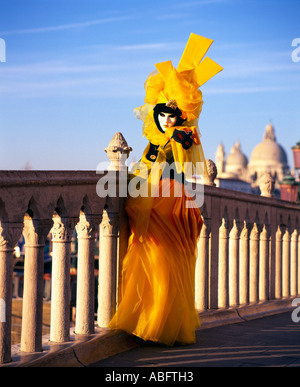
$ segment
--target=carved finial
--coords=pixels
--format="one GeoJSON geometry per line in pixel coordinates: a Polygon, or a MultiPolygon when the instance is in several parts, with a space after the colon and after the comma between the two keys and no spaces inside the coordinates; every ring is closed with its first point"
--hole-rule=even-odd
{"type": "Polygon", "coordinates": [[[269,197],[273,197],[274,195],[274,187],[275,181],[271,174],[272,173],[266,172],[260,178],[258,184],[259,182],[259,187],[261,192],[261,196],[269,197]]]}
{"type": "Polygon", "coordinates": [[[212,186],[216,186],[216,184],[214,182],[217,176],[217,168],[214,162],[210,159],[206,159],[206,164],[208,173],[208,177],[205,180],[205,184],[208,185],[212,186]]]}
{"type": "Polygon", "coordinates": [[[129,147],[125,139],[122,134],[123,133],[117,132],[113,137],[108,146],[108,147],[105,148],[105,152],[106,152],[111,163],[108,169],[113,170],[118,170],[126,168],[126,167],[125,163],[132,149],[133,148],[129,147]]]}

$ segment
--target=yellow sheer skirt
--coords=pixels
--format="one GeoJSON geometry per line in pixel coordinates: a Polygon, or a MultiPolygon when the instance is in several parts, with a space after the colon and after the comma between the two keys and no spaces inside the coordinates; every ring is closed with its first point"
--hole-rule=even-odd
{"type": "Polygon", "coordinates": [[[195,307],[194,287],[195,283],[195,269],[197,249],[197,242],[203,222],[198,208],[186,208],[186,200],[193,200],[186,192],[183,185],[176,180],[163,179],[159,185],[160,195],[153,199],[148,228],[146,237],[141,242],[137,237],[135,231],[136,217],[143,207],[143,197],[129,198],[126,205],[126,211],[129,217],[131,232],[128,250],[123,262],[121,299],[118,306],[117,311],[109,325],[113,329],[120,329],[144,339],[162,343],[171,346],[176,342],[189,344],[195,342],[195,329],[200,326],[199,320],[195,307]],[[165,197],[164,193],[170,188],[171,192],[170,197],[165,197]]]}

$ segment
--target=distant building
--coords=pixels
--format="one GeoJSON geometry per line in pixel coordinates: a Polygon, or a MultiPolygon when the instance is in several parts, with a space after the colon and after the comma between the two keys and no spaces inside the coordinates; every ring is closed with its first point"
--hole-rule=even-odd
{"type": "Polygon", "coordinates": [[[286,152],[281,145],[277,143],[273,125],[270,122],[266,127],[264,132],[263,141],[254,148],[251,154],[249,162],[245,154],[242,152],[239,140],[232,146],[230,153],[226,160],[225,153],[223,144],[220,144],[217,149],[215,161],[218,171],[218,175],[215,182],[217,186],[244,192],[260,194],[258,183],[261,176],[266,172],[270,172],[275,181],[275,196],[280,197],[279,189],[280,189],[279,183],[289,171],[286,152]]]}

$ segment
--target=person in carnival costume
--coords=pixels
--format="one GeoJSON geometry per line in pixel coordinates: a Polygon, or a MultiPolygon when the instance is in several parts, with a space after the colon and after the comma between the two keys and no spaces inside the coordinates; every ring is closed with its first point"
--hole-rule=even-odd
{"type": "Polygon", "coordinates": [[[136,165],[132,173],[126,207],[131,232],[127,252],[122,265],[122,281],[120,299],[117,310],[108,327],[114,329],[119,329],[135,335],[143,339],[161,343],[171,346],[175,343],[191,344],[195,342],[195,330],[200,324],[194,301],[195,269],[197,254],[197,243],[203,222],[199,208],[194,203],[183,182],[195,175],[206,175],[207,171],[198,128],[198,119],[203,106],[202,93],[198,88],[223,68],[205,55],[213,41],[192,33],[176,70],[170,61],[156,64],[156,70],[148,76],[145,85],[145,105],[135,109],[135,115],[143,121],[143,133],[149,141],[141,159],[136,165]],[[139,177],[139,191],[131,189],[139,177]]]}

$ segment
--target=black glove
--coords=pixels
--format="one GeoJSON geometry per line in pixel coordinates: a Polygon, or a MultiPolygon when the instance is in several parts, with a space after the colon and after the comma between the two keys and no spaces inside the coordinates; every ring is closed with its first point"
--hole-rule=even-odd
{"type": "Polygon", "coordinates": [[[158,145],[153,145],[155,144],[150,143],[150,145],[148,153],[146,155],[146,159],[152,162],[156,161],[156,160],[158,153],[158,145]]]}
{"type": "Polygon", "coordinates": [[[179,143],[180,143],[185,150],[189,149],[192,145],[193,144],[193,140],[192,136],[193,132],[191,131],[187,132],[183,130],[175,129],[173,133],[173,134],[172,138],[179,143]]]}

